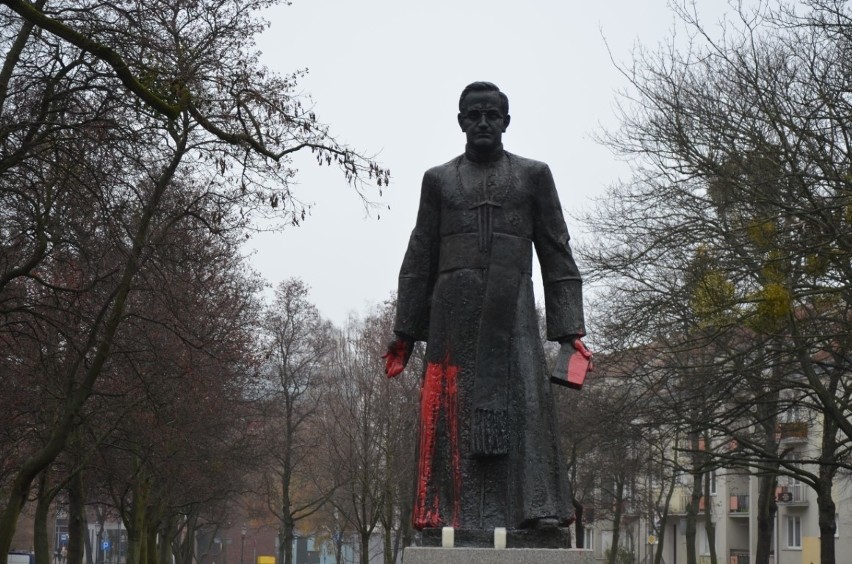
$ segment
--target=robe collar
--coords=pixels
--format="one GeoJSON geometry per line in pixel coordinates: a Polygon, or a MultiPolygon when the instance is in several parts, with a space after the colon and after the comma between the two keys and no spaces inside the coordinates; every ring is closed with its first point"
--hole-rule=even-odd
{"type": "Polygon", "coordinates": [[[465,151],[465,157],[472,162],[483,164],[492,163],[498,161],[504,154],[502,142],[490,153],[486,155],[481,155],[478,153],[471,150],[469,146],[466,146],[465,151]]]}

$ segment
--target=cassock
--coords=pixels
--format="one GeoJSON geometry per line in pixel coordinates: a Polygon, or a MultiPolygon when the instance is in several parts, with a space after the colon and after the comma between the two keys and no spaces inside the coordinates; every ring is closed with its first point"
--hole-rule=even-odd
{"type": "Polygon", "coordinates": [[[581,279],[569,246],[569,236],[549,166],[500,150],[492,159],[481,163],[468,153],[427,171],[423,178],[418,215],[400,272],[395,330],[399,336],[426,342],[426,367],[421,389],[417,479],[414,522],[417,529],[446,526],[468,529],[522,528],[546,517],[567,525],[573,514],[549,376],[540,337],[531,276],[534,249],[540,264],[544,286],[547,340],[556,341],[585,334],[582,308],[581,279]]]}

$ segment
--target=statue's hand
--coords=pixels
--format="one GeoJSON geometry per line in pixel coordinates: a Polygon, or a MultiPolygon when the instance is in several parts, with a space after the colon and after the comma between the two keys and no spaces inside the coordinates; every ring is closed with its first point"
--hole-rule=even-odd
{"type": "Polygon", "coordinates": [[[387,351],[383,356],[386,362],[385,367],[385,372],[388,378],[392,378],[398,376],[404,369],[413,351],[414,341],[408,338],[400,337],[389,343],[387,351]]]}
{"type": "Polygon", "coordinates": [[[594,371],[593,354],[591,351],[586,348],[584,344],[579,337],[578,337],[571,342],[574,349],[578,351],[583,357],[587,359],[589,363],[588,368],[588,372],[594,371]]]}
{"type": "Polygon", "coordinates": [[[584,344],[581,339],[582,335],[572,335],[560,340],[561,347],[566,348],[570,350],[579,352],[589,363],[588,370],[589,372],[594,371],[593,354],[584,344]]]}

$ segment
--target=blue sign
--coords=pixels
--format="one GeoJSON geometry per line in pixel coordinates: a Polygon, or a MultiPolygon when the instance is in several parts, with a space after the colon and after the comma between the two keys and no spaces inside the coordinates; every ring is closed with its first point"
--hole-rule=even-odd
{"type": "Polygon", "coordinates": [[[109,540],[103,540],[102,543],[102,548],[103,550],[107,550],[109,549],[111,545],[109,540]]]}

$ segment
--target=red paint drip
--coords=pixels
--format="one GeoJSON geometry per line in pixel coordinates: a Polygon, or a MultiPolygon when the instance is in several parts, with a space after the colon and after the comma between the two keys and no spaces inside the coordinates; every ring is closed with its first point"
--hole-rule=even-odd
{"type": "Polygon", "coordinates": [[[447,420],[451,446],[451,456],[453,487],[453,527],[458,528],[461,510],[460,505],[461,483],[461,459],[459,446],[457,398],[458,394],[457,379],[458,367],[445,364],[447,420]]]}
{"type": "Polygon", "coordinates": [[[418,481],[414,512],[414,526],[419,529],[426,527],[437,527],[442,525],[437,502],[431,510],[427,508],[427,487],[431,478],[438,418],[441,400],[442,376],[442,366],[434,363],[428,363],[423,385],[421,389],[421,410],[419,455],[418,468],[418,481]]]}
{"type": "Polygon", "coordinates": [[[453,486],[452,519],[452,526],[458,527],[460,517],[461,459],[458,434],[457,387],[458,368],[449,364],[449,358],[441,364],[433,363],[428,364],[421,392],[421,411],[417,490],[414,511],[414,526],[419,529],[427,527],[440,527],[445,523],[440,514],[440,498],[436,495],[432,498],[431,508],[427,498],[428,494],[427,489],[432,477],[433,464],[438,420],[442,411],[446,414],[447,426],[450,441],[452,482],[453,486]]]}

